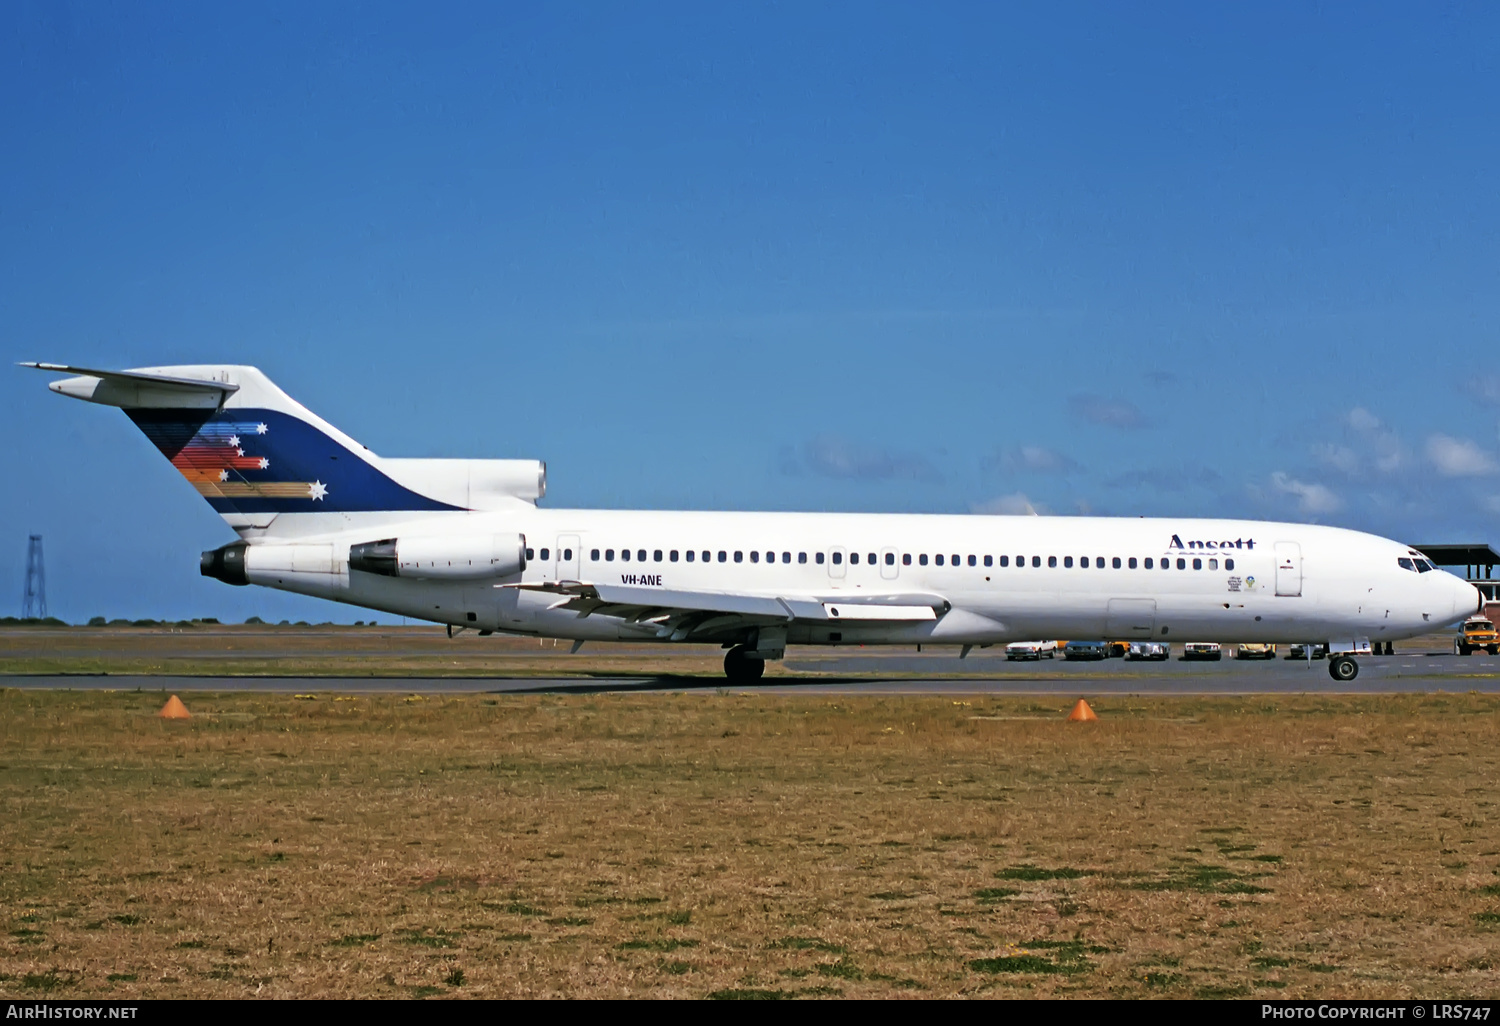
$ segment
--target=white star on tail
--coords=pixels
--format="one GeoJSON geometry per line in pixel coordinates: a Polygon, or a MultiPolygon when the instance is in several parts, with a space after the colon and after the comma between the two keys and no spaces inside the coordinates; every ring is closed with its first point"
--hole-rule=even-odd
{"type": "Polygon", "coordinates": [[[259,461],[259,469],[267,469],[269,465],[269,460],[266,458],[261,458],[259,461]]]}
{"type": "Polygon", "coordinates": [[[267,425],[264,423],[258,423],[256,429],[256,434],[263,434],[267,433],[268,429],[267,425]]]}
{"type": "Polygon", "coordinates": [[[309,486],[311,499],[319,501],[323,500],[328,493],[328,486],[319,481],[314,481],[309,486]]]}
{"type": "Polygon", "coordinates": [[[226,469],[224,469],[219,471],[219,481],[223,482],[229,480],[229,471],[226,469]]]}
{"type": "Polygon", "coordinates": [[[238,447],[240,444],[240,439],[238,435],[232,435],[229,439],[227,444],[231,447],[238,447]]]}

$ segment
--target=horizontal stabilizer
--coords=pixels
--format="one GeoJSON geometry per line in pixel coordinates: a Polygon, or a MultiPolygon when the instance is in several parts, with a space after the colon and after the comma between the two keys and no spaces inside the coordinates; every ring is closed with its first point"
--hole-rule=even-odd
{"type": "Polygon", "coordinates": [[[218,409],[240,386],[228,382],[185,378],[134,370],[114,371],[38,362],[22,362],[21,366],[47,371],[72,373],[79,376],[52,382],[48,387],[59,394],[101,404],[126,408],[218,409]]]}

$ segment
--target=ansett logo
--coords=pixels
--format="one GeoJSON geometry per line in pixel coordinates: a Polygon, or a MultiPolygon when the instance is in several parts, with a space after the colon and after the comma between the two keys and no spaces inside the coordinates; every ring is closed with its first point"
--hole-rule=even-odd
{"type": "Polygon", "coordinates": [[[1200,550],[1253,549],[1255,545],[1254,539],[1218,540],[1190,540],[1184,543],[1178,535],[1173,534],[1167,550],[1200,550]]]}

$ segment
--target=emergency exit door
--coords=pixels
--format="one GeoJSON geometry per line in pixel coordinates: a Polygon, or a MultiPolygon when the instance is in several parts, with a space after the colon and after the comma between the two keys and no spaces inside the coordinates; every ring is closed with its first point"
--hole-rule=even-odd
{"type": "Polygon", "coordinates": [[[1276,563],[1276,596],[1295,597],[1302,595],[1302,562],[1299,543],[1278,541],[1275,545],[1276,563]]]}

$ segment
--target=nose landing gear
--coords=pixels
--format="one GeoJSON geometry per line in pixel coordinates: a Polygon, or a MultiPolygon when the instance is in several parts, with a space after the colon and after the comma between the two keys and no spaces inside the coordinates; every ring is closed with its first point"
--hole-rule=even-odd
{"type": "Polygon", "coordinates": [[[1347,655],[1336,655],[1329,660],[1328,668],[1330,675],[1335,681],[1344,682],[1352,681],[1357,677],[1359,670],[1357,662],[1351,657],[1347,655]]]}

